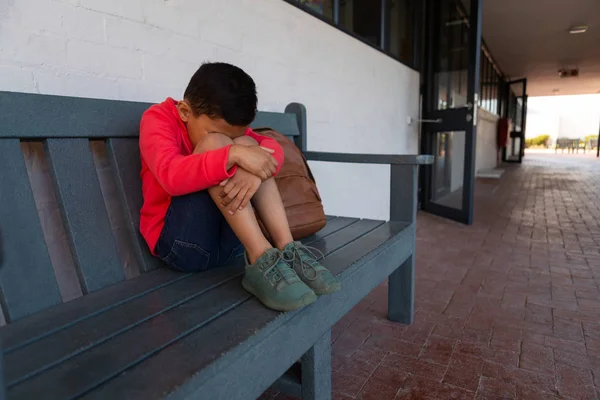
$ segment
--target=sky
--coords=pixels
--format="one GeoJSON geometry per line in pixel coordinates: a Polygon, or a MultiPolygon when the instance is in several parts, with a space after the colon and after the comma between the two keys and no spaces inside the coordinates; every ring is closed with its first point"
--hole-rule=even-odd
{"type": "Polygon", "coordinates": [[[573,138],[581,138],[593,134],[598,135],[600,124],[600,94],[595,94],[591,95],[561,96],[528,97],[528,108],[526,132],[526,137],[533,137],[544,134],[549,134],[553,140],[558,137],[573,138]]]}

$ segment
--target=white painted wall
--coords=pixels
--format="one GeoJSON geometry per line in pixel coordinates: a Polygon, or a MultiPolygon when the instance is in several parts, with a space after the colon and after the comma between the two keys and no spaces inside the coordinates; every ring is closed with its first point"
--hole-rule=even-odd
{"type": "MultiPolygon", "coordinates": [[[[140,101],[158,102],[169,96],[180,98],[192,73],[205,60],[231,62],[243,68],[256,79],[259,93],[259,109],[281,111],[291,101],[303,102],[308,108],[309,149],[340,152],[383,153],[416,153],[418,148],[417,127],[406,125],[406,116],[418,117],[419,81],[418,73],[281,0],[0,0],[0,90],[140,101]]],[[[389,206],[389,166],[332,165],[328,163],[312,163],[327,212],[358,217],[387,218],[389,206]]]]}
{"type": "Polygon", "coordinates": [[[496,168],[497,164],[497,126],[499,117],[479,107],[478,112],[478,123],[476,137],[476,148],[475,171],[476,173],[482,170],[496,168]]]}

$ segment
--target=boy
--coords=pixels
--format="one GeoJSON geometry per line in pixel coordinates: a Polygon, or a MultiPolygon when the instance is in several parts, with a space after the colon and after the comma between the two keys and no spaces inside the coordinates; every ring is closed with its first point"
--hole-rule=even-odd
{"type": "Polygon", "coordinates": [[[321,295],[339,290],[340,284],[330,272],[318,262],[308,248],[293,240],[279,192],[273,177],[278,172],[284,157],[282,149],[275,140],[258,135],[248,127],[256,116],[257,98],[254,80],[240,68],[224,63],[205,63],[194,74],[185,91],[184,100],[178,102],[170,98],[149,108],[142,117],[140,129],[141,173],[144,202],[141,212],[140,229],[152,252],[173,269],[189,272],[199,271],[224,265],[245,247],[246,270],[241,285],[268,307],[279,311],[288,311],[313,303],[321,295]],[[265,238],[256,220],[254,206],[273,240],[273,245],[265,238]]]}

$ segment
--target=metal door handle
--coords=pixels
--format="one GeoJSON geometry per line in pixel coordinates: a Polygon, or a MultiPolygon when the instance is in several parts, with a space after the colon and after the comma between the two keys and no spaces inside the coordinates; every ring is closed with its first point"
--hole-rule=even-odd
{"type": "Polygon", "coordinates": [[[439,124],[443,122],[441,118],[435,119],[413,119],[413,118],[409,116],[407,119],[407,123],[408,125],[412,125],[413,122],[420,123],[434,123],[439,124]]]}

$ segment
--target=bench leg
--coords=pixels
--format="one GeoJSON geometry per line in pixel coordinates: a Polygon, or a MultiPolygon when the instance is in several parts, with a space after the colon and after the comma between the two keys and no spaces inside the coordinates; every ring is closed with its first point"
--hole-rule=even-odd
{"type": "Polygon", "coordinates": [[[398,268],[388,277],[388,319],[395,322],[399,322],[405,324],[412,324],[414,315],[414,294],[415,274],[414,253],[398,268]]]}
{"type": "Polygon", "coordinates": [[[301,360],[302,366],[302,400],[331,400],[331,332],[327,331],[314,345],[310,350],[303,355],[301,360]]]}

